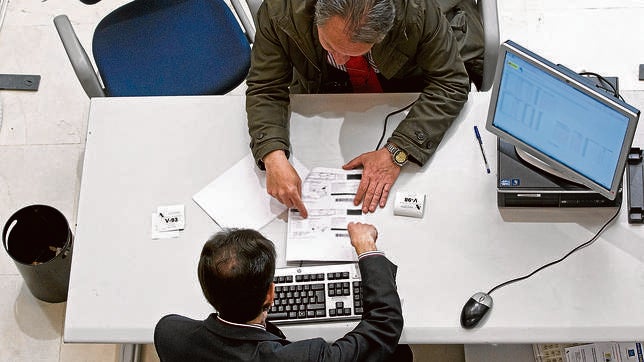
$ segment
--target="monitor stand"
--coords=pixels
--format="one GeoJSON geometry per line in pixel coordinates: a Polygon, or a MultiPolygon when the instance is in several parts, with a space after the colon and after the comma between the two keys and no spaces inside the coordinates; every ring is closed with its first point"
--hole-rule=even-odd
{"type": "MultiPolygon", "coordinates": [[[[543,167],[537,166],[531,162],[526,162],[518,153],[513,145],[499,139],[497,146],[497,163],[498,167],[497,178],[497,202],[499,207],[611,207],[620,205],[622,194],[621,188],[613,201],[582,185],[558,176],[550,172],[544,171],[543,167]]],[[[532,156],[524,156],[531,160],[532,156]]]]}

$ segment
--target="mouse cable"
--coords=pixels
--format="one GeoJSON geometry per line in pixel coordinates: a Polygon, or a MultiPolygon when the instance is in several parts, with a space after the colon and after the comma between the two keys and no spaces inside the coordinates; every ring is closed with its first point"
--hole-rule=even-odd
{"type": "Polygon", "coordinates": [[[615,213],[596,233],[591,239],[573,249],[565,255],[559,259],[546,264],[531,272],[530,274],[507,281],[500,284],[492,288],[487,294],[489,295],[494,291],[500,288],[505,286],[528,278],[540,271],[548,267],[556,264],[562,261],[575,252],[592,244],[600,235],[612,221],[616,218],[619,213],[621,206],[621,202],[620,205],[615,213]]]}
{"type": "Polygon", "coordinates": [[[595,86],[597,87],[605,90],[610,92],[612,90],[613,95],[617,98],[622,99],[620,100],[624,101],[623,97],[621,96],[615,86],[611,83],[604,77],[597,73],[591,72],[580,72],[579,75],[586,76],[591,76],[595,77],[599,80],[600,84],[595,86]],[[602,85],[604,84],[608,85],[611,89],[606,88],[606,87],[602,85]]]}
{"type": "Polygon", "coordinates": [[[386,115],[385,119],[384,120],[384,124],[382,134],[375,149],[376,151],[380,149],[381,144],[385,136],[389,117],[401,112],[402,112],[410,108],[415,102],[415,101],[402,108],[394,111],[386,115]]]}

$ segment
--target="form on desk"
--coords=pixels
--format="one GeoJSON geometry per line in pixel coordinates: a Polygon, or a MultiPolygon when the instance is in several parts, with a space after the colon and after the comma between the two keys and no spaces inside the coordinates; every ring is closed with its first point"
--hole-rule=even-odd
{"type": "Polygon", "coordinates": [[[302,198],[308,212],[308,218],[302,218],[297,210],[289,209],[286,245],[286,260],[291,261],[305,260],[310,261],[357,261],[357,256],[350,243],[347,228],[349,222],[364,222],[366,217],[362,212],[361,206],[355,206],[353,202],[362,176],[362,170],[349,170],[326,168],[314,168],[303,182],[302,189],[302,198]]]}

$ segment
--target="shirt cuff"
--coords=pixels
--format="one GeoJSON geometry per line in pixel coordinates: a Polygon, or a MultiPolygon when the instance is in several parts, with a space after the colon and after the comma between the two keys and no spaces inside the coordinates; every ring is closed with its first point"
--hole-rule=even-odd
{"type": "Polygon", "coordinates": [[[359,260],[365,257],[374,256],[383,256],[385,255],[384,252],[376,250],[377,251],[369,251],[361,253],[358,257],[359,260]]]}

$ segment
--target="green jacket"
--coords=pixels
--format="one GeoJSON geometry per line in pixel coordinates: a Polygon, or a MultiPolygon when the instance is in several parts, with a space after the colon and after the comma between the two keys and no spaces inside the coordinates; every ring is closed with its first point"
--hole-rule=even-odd
{"type": "MultiPolygon", "coordinates": [[[[426,85],[406,117],[394,131],[390,140],[409,153],[411,160],[421,165],[427,161],[435,151],[443,136],[467,100],[470,84],[458,47],[449,24],[434,0],[395,0],[396,15],[393,27],[383,41],[373,46],[371,53],[381,75],[388,79],[402,79],[421,76],[426,85]]],[[[258,27],[251,58],[251,67],[247,79],[246,106],[252,151],[259,167],[263,168],[262,158],[272,150],[283,149],[289,156],[289,86],[293,83],[305,93],[319,93],[324,76],[323,72],[326,62],[326,53],[319,43],[317,29],[314,23],[314,0],[264,0],[258,12],[258,27]]]]}

